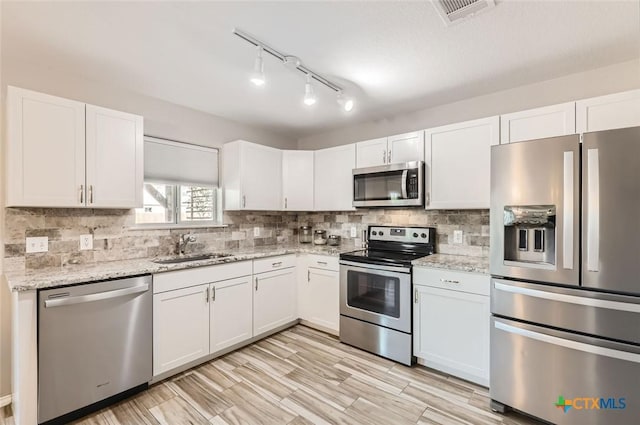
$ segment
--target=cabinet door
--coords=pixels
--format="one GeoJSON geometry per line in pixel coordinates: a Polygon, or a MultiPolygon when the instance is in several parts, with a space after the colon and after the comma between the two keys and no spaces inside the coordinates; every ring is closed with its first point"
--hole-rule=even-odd
{"type": "Polygon", "coordinates": [[[210,322],[210,352],[213,353],[251,338],[253,322],[252,295],[252,276],[247,276],[211,284],[210,293],[211,299],[210,322]]]}
{"type": "Polygon", "coordinates": [[[502,144],[535,139],[575,134],[575,101],[561,104],[544,107],[502,115],[500,118],[501,125],[500,142],[502,144]]]}
{"type": "Polygon", "coordinates": [[[282,152],[283,158],[282,157],[283,201],[282,209],[286,210],[297,211],[308,211],[313,210],[314,164],[314,151],[297,151],[287,150],[282,152]]]}
{"type": "Polygon", "coordinates": [[[142,206],[143,177],[143,118],[136,115],[112,110],[91,105],[86,105],[86,160],[87,205],[92,207],[123,208],[133,208],[142,206]]]}
{"type": "Polygon", "coordinates": [[[489,381],[489,326],[490,316],[489,297],[480,295],[419,285],[414,285],[414,289],[417,293],[417,302],[414,306],[414,355],[423,361],[425,365],[482,385],[487,386],[489,381]]]}
{"type": "Polygon", "coordinates": [[[487,118],[430,129],[425,131],[425,166],[426,184],[425,203],[426,209],[460,209],[489,208],[490,202],[490,146],[499,144],[499,116],[487,118]]]}
{"type": "Polygon", "coordinates": [[[253,328],[255,337],[256,336],[293,321],[297,318],[296,303],[296,289],[295,268],[286,269],[254,275],[253,301],[254,307],[253,328]]]}
{"type": "Polygon", "coordinates": [[[154,348],[153,363],[154,376],[160,374],[209,354],[209,304],[208,299],[209,285],[205,284],[153,295],[153,344],[154,348]]]}
{"type": "Polygon", "coordinates": [[[78,102],[13,87],[8,87],[7,98],[7,125],[8,123],[6,160],[7,174],[7,206],[72,207],[84,206],[85,166],[85,104],[78,102]]]}
{"type": "Polygon", "coordinates": [[[307,312],[308,316],[305,320],[337,333],[339,330],[339,272],[324,270],[308,267],[306,298],[307,312]]]}
{"type": "Polygon", "coordinates": [[[387,163],[402,163],[414,161],[420,161],[424,160],[424,131],[418,131],[420,132],[415,132],[392,136],[388,138],[388,146],[387,163]]]}
{"type": "Polygon", "coordinates": [[[280,210],[282,207],[282,198],[281,194],[282,186],[282,151],[274,148],[247,142],[243,142],[241,150],[242,196],[242,209],[251,210],[280,210]]]}
{"type": "Polygon", "coordinates": [[[640,89],[604,96],[581,100],[576,103],[576,124],[578,133],[590,132],[604,130],[636,126],[640,126],[640,89]]]}
{"type": "Polygon", "coordinates": [[[356,148],[355,144],[347,145],[315,151],[314,182],[314,209],[317,211],[340,211],[353,210],[353,176],[352,171],[356,164],[356,148]]]}
{"type": "Polygon", "coordinates": [[[380,138],[367,141],[364,141],[356,143],[356,168],[362,168],[383,165],[388,163],[387,156],[388,155],[387,148],[387,138],[380,138]]]}

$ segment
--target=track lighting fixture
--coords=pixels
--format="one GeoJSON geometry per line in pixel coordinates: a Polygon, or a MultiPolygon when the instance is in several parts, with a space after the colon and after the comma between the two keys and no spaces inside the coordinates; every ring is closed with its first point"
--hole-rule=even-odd
{"type": "Polygon", "coordinates": [[[354,105],[354,103],[353,99],[345,97],[342,91],[341,90],[337,92],[337,97],[336,102],[337,100],[338,105],[340,105],[345,112],[349,112],[353,109],[354,105]]]}
{"type": "Polygon", "coordinates": [[[238,29],[234,29],[233,33],[240,38],[255,46],[257,50],[257,56],[254,63],[254,68],[250,78],[251,82],[257,86],[262,86],[265,82],[264,67],[262,55],[262,51],[268,53],[279,60],[286,66],[304,73],[306,77],[304,100],[304,104],[308,106],[313,105],[318,101],[313,87],[311,83],[312,79],[322,84],[337,93],[337,102],[345,112],[350,112],[354,107],[354,100],[344,96],[342,88],[303,65],[299,58],[291,55],[286,55],[269,46],[250,35],[238,29]]]}
{"type": "Polygon", "coordinates": [[[307,74],[305,87],[304,104],[308,106],[311,106],[315,104],[317,100],[314,90],[311,84],[311,75],[307,74]]]}
{"type": "Polygon", "coordinates": [[[255,59],[253,72],[250,77],[250,81],[257,86],[261,86],[265,83],[264,66],[262,55],[263,50],[262,46],[257,46],[257,55],[255,59]]]}

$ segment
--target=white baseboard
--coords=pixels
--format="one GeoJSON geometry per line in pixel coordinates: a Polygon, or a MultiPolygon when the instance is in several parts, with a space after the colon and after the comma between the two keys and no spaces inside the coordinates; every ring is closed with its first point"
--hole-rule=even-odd
{"type": "Polygon", "coordinates": [[[12,398],[12,397],[10,394],[5,396],[0,397],[0,407],[3,407],[7,405],[11,404],[12,398]]]}

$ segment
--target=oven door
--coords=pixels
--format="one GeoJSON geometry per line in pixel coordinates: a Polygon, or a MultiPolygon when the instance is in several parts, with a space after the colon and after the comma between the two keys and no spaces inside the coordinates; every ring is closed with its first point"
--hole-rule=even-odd
{"type": "Polygon", "coordinates": [[[411,276],[409,267],[364,264],[342,261],[340,265],[340,314],[407,333],[411,333],[411,276]]]}
{"type": "Polygon", "coordinates": [[[353,169],[353,206],[358,207],[397,206],[423,206],[423,165],[422,161],[358,169],[353,169]]]}

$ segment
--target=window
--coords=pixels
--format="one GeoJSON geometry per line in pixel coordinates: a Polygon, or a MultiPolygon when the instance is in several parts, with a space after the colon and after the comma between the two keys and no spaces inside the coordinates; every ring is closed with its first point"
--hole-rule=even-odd
{"type": "Polygon", "coordinates": [[[218,150],[149,137],[145,137],[145,175],[143,207],[136,209],[136,224],[147,225],[214,225],[221,224],[221,216],[220,191],[218,187],[218,150]]]}

